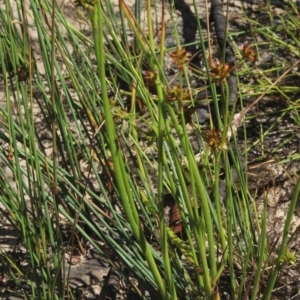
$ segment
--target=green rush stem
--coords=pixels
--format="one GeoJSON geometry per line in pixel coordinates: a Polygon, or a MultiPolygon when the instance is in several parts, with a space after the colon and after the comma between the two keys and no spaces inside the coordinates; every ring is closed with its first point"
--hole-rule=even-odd
{"type": "MultiPolygon", "coordinates": [[[[165,122],[167,122],[166,112],[165,107],[165,96],[162,87],[161,77],[160,72],[157,72],[157,80],[156,87],[158,95],[158,151],[159,157],[158,162],[158,175],[159,209],[160,234],[161,236],[161,246],[164,264],[166,279],[168,284],[168,288],[170,292],[171,299],[177,300],[176,290],[173,277],[172,272],[169,255],[168,238],[165,222],[164,215],[163,183],[163,168],[166,162],[163,144],[164,140],[165,122]]],[[[150,0],[147,0],[148,22],[150,44],[153,54],[155,50],[154,45],[151,13],[150,0]]],[[[159,59],[162,66],[163,65],[164,51],[164,35],[165,31],[164,16],[164,0],[162,2],[162,17],[163,15],[162,24],[161,38],[160,51],[160,55],[159,59]]]]}
{"type": "Polygon", "coordinates": [[[165,286],[155,261],[151,252],[151,248],[147,242],[141,226],[138,214],[132,195],[129,182],[128,175],[126,172],[121,150],[119,147],[116,132],[115,125],[113,121],[111,109],[107,91],[105,68],[104,38],[103,33],[103,26],[102,22],[103,18],[103,11],[99,0],[98,0],[93,12],[92,19],[93,35],[97,60],[97,64],[101,86],[103,102],[103,107],[106,123],[105,122],[108,137],[109,145],[115,170],[115,178],[117,183],[117,187],[120,195],[120,199],[123,205],[126,216],[131,226],[134,235],[144,254],[150,269],[155,279],[159,292],[161,293],[162,299],[168,299],[168,295],[166,291],[165,286]]]}
{"type": "MultiPolygon", "coordinates": [[[[175,128],[181,138],[180,139],[187,157],[191,178],[194,178],[195,185],[199,191],[199,196],[204,218],[200,217],[198,212],[196,200],[195,199],[194,210],[187,192],[184,197],[191,220],[191,224],[194,234],[202,265],[204,276],[203,280],[205,293],[208,297],[212,297],[211,277],[215,276],[217,272],[216,267],[216,258],[215,253],[213,229],[209,206],[209,201],[206,190],[199,172],[195,158],[187,137],[184,117],[182,112],[182,108],[180,108],[181,112],[182,129],[178,126],[178,122],[171,109],[169,110],[172,121],[175,128]],[[203,245],[206,228],[208,242],[210,265],[210,270],[207,263],[206,250],[204,244],[203,245]]],[[[181,89],[182,87],[182,81],[181,84],[181,89]]]]}
{"type": "Polygon", "coordinates": [[[299,177],[295,187],[291,202],[289,208],[286,219],[283,231],[282,238],[281,246],[279,250],[278,256],[276,260],[276,265],[273,271],[270,279],[267,285],[267,289],[264,294],[262,298],[262,300],[266,300],[271,298],[271,294],[273,290],[278,274],[282,266],[281,260],[285,253],[287,247],[287,243],[290,229],[292,220],[298,200],[299,196],[300,188],[300,177],[299,177]]]}

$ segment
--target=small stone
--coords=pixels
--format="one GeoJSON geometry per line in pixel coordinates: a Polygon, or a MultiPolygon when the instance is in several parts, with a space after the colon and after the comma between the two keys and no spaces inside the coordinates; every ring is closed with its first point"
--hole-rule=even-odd
{"type": "Polygon", "coordinates": [[[234,6],[238,7],[242,7],[243,6],[241,1],[234,1],[234,6]]]}
{"type": "Polygon", "coordinates": [[[76,265],[80,263],[81,261],[81,260],[80,256],[72,256],[67,262],[71,265],[76,265]]]}

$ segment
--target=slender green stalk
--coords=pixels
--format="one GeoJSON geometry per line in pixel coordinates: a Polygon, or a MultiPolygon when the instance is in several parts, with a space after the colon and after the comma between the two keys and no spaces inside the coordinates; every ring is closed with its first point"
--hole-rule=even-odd
{"type": "Polygon", "coordinates": [[[93,35],[99,75],[102,91],[103,107],[105,116],[108,139],[114,165],[117,184],[123,206],[134,235],[142,249],[158,286],[160,292],[163,299],[168,299],[165,287],[160,274],[142,230],[135,204],[132,198],[129,184],[125,169],[121,152],[118,146],[114,123],[112,118],[109,101],[106,89],[105,60],[103,32],[102,17],[103,12],[99,1],[98,0],[94,9],[92,21],[93,31],[93,35]]]}
{"type": "Polygon", "coordinates": [[[292,219],[298,199],[300,191],[300,177],[299,177],[296,184],[289,208],[286,219],[282,235],[282,240],[281,245],[279,249],[278,255],[276,260],[276,264],[268,283],[262,299],[266,300],[271,298],[271,294],[279,272],[282,267],[282,259],[284,255],[288,245],[287,244],[290,228],[292,219]]]}
{"type": "Polygon", "coordinates": [[[260,237],[258,247],[258,258],[257,267],[254,278],[254,282],[253,291],[251,297],[251,299],[256,299],[259,288],[263,267],[263,265],[266,259],[266,254],[267,234],[266,236],[267,230],[267,225],[266,227],[267,219],[267,211],[266,198],[265,200],[264,207],[262,216],[260,237]]]}

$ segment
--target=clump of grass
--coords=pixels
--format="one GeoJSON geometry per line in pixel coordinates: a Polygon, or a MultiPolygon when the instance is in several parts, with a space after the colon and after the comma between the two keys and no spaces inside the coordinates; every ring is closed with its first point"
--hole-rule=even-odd
{"type": "MultiPolygon", "coordinates": [[[[155,42],[150,1],[146,1],[147,33],[141,28],[139,10],[134,15],[123,1],[119,1],[120,17],[117,17],[110,1],[76,1],[77,9],[91,26],[93,36],[91,41],[68,23],[60,7],[50,1],[39,2],[31,0],[31,11],[22,2],[14,13],[8,0],[0,11],[2,37],[0,44],[2,77],[6,102],[4,106],[0,105],[0,154],[2,169],[0,168],[1,210],[7,221],[18,233],[24,248],[23,265],[15,262],[12,253],[1,251],[1,266],[24,297],[35,299],[62,299],[75,297],[68,285],[68,267],[66,255],[78,250],[85,256],[85,246],[90,245],[115,267],[115,260],[119,261],[138,282],[135,286],[121,267],[117,270],[142,298],[142,289],[147,289],[153,299],[219,299],[225,290],[234,299],[244,299],[246,286],[251,286],[251,298],[256,299],[260,295],[269,300],[280,268],[292,261],[287,249],[290,226],[300,187],[300,180],[296,184],[276,258],[270,263],[267,236],[267,204],[258,217],[253,197],[250,193],[244,162],[247,152],[241,154],[232,123],[236,107],[231,105],[231,89],[229,79],[234,74],[251,77],[260,76],[250,88],[240,80],[237,90],[240,95],[258,97],[269,93],[288,98],[288,94],[298,92],[297,87],[289,85],[278,87],[270,74],[276,73],[278,78],[289,79],[287,70],[293,70],[277,62],[262,71],[255,64],[261,45],[255,41],[241,50],[233,43],[240,60],[234,65],[229,65],[221,56],[219,62],[213,63],[212,57],[204,57],[205,69],[198,70],[191,66],[190,55],[183,44],[172,50],[165,49],[165,23],[163,17],[160,29],[160,45],[155,42]],[[202,126],[191,116],[197,107],[195,99],[201,88],[193,90],[188,76],[193,73],[202,76],[201,80],[207,82],[213,109],[208,126],[202,126]],[[178,84],[174,85],[169,81],[164,65],[165,56],[171,57],[178,73],[178,84]],[[37,29],[39,51],[32,48],[27,18],[37,29]],[[166,194],[171,200],[171,221],[166,220],[166,194]],[[190,135],[198,137],[200,147],[196,152],[190,135]],[[133,44],[127,38],[128,28],[134,33],[133,44]],[[260,283],[267,278],[266,288],[262,291],[260,283]],[[43,131],[50,140],[49,146],[44,142],[43,131]],[[20,20],[21,27],[14,20],[17,16],[20,20]],[[267,272],[268,266],[273,270],[272,274],[267,272]]],[[[258,32],[272,39],[271,49],[276,53],[277,47],[288,46],[265,26],[252,20],[246,20],[258,32]]],[[[298,19],[288,11],[289,35],[298,43],[295,29],[298,19]]],[[[296,102],[282,111],[282,117],[289,111],[295,111],[295,120],[299,120],[296,102]]],[[[290,46],[290,52],[299,56],[296,47],[290,46]]],[[[245,149],[249,148],[246,132],[244,137],[245,149]]],[[[167,6],[162,2],[162,16],[167,6]]],[[[229,33],[225,38],[235,39],[229,33]]],[[[204,38],[200,48],[205,49],[204,38]]],[[[234,36],[246,34],[241,31],[234,36]]]]}

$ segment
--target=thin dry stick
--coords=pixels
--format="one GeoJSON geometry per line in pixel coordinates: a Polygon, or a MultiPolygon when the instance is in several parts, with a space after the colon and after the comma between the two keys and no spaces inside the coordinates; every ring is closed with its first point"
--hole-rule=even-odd
{"type": "Polygon", "coordinates": [[[232,122],[232,126],[236,128],[240,127],[242,123],[243,118],[250,109],[257,104],[268,91],[272,88],[285,76],[294,68],[300,63],[300,60],[297,60],[294,64],[279,77],[263,94],[257,99],[247,107],[241,112],[235,115],[232,122]]]}

